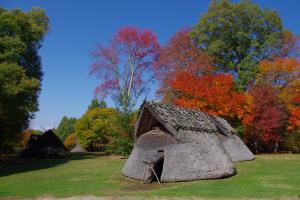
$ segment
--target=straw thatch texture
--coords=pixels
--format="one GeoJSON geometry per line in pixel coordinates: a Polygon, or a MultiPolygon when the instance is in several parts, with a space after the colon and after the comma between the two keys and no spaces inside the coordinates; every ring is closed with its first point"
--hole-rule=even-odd
{"type": "Polygon", "coordinates": [[[70,150],[70,152],[75,153],[80,153],[87,152],[87,150],[83,148],[80,144],[77,143],[74,148],[70,150]]]}
{"type": "Polygon", "coordinates": [[[80,145],[77,139],[76,140],[76,144],[74,148],[70,150],[70,152],[75,153],[83,153],[88,151],[80,145]]]}
{"type": "Polygon", "coordinates": [[[230,124],[224,119],[219,117],[213,116],[210,117],[217,128],[220,134],[218,134],[220,140],[222,145],[230,157],[232,161],[236,162],[237,161],[246,161],[255,159],[255,157],[253,154],[243,142],[236,134],[237,134],[234,128],[230,126],[230,124]]]}
{"type": "Polygon", "coordinates": [[[220,137],[220,140],[222,145],[233,162],[241,161],[245,161],[254,160],[255,158],[255,156],[253,154],[238,136],[234,135],[232,135],[228,137],[220,137]]]}
{"type": "MultiPolygon", "coordinates": [[[[210,116],[206,113],[201,112],[194,110],[186,109],[179,107],[171,105],[162,104],[151,102],[145,102],[142,107],[141,113],[136,125],[135,134],[136,137],[148,131],[146,124],[147,124],[151,121],[153,117],[170,132],[175,135],[179,129],[192,130],[211,132],[211,133],[217,131],[217,127],[209,120],[210,116]]],[[[157,124],[154,126],[158,126],[157,124]]]]}
{"type": "Polygon", "coordinates": [[[144,161],[149,161],[154,163],[161,159],[163,155],[158,151],[165,149],[166,146],[178,143],[175,138],[168,134],[160,130],[153,130],[140,136],[135,143],[134,148],[124,167],[122,171],[125,176],[139,180],[143,180],[143,176],[145,182],[150,182],[154,178],[151,170],[148,165],[145,165],[144,161]]]}
{"type": "Polygon", "coordinates": [[[168,146],[165,149],[165,156],[163,169],[161,179],[162,182],[187,181],[191,180],[204,179],[212,179],[226,177],[234,175],[237,172],[233,164],[223,148],[222,148],[216,135],[202,131],[201,135],[195,131],[180,130],[178,135],[182,135],[181,140],[186,142],[181,144],[168,146]],[[187,135],[192,137],[184,137],[187,135]]]}
{"type": "Polygon", "coordinates": [[[24,150],[20,153],[20,158],[38,158],[36,159],[43,158],[66,158],[70,156],[70,154],[66,149],[61,141],[58,137],[52,130],[47,131],[41,135],[31,135],[31,136],[24,150]]]}
{"type": "Polygon", "coordinates": [[[215,125],[219,132],[226,136],[232,136],[230,135],[235,134],[237,133],[233,127],[231,127],[231,125],[224,119],[220,117],[210,115],[210,118],[209,118],[211,122],[215,125]]]}
{"type": "Polygon", "coordinates": [[[171,105],[160,104],[152,102],[144,102],[141,108],[141,111],[135,127],[135,146],[130,156],[123,169],[123,175],[140,180],[145,180],[149,182],[153,180],[153,174],[148,166],[144,164],[144,161],[151,161],[162,182],[185,181],[201,179],[209,179],[227,177],[235,174],[236,170],[232,161],[250,160],[254,158],[253,155],[236,134],[236,131],[231,127],[227,121],[222,118],[209,115],[209,114],[194,110],[186,109],[171,105]],[[162,130],[150,130],[157,126],[162,130]],[[157,167],[160,162],[161,167],[157,167]]]}

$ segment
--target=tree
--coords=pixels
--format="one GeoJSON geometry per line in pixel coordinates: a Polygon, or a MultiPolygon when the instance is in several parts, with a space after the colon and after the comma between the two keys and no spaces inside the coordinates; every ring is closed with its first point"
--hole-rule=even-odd
{"type": "Polygon", "coordinates": [[[37,110],[37,106],[35,100],[36,96],[36,92],[39,87],[39,81],[36,79],[27,77],[23,68],[15,64],[0,63],[0,149],[3,146],[8,146],[8,143],[13,142],[17,142],[20,138],[21,131],[26,129],[30,118],[32,117],[31,113],[37,110]]]}
{"type": "Polygon", "coordinates": [[[1,49],[0,62],[15,63],[19,65],[25,69],[26,75],[30,78],[35,78],[41,81],[43,73],[40,58],[38,54],[38,49],[42,47],[42,43],[44,36],[47,32],[49,28],[48,26],[49,22],[47,17],[42,9],[34,8],[26,14],[19,9],[7,10],[0,8],[0,36],[1,34],[0,45],[1,49]]]}
{"type": "Polygon", "coordinates": [[[298,44],[299,38],[299,36],[292,33],[292,32],[285,30],[283,34],[283,45],[281,49],[277,55],[275,56],[283,58],[288,57],[299,57],[300,49],[299,42],[298,44]]]}
{"type": "Polygon", "coordinates": [[[291,106],[290,107],[289,111],[288,128],[289,133],[285,141],[285,146],[286,144],[287,149],[292,151],[295,153],[299,153],[300,151],[300,92],[298,92],[298,93],[293,100],[293,105],[291,106]]]}
{"type": "Polygon", "coordinates": [[[70,150],[76,146],[76,134],[74,133],[69,134],[65,139],[64,142],[65,147],[69,150],[70,150]]]}
{"type": "Polygon", "coordinates": [[[241,93],[235,92],[233,83],[233,79],[232,75],[227,74],[223,74],[196,76],[187,72],[183,72],[179,74],[178,73],[171,85],[172,89],[176,92],[176,96],[174,99],[174,103],[180,106],[195,109],[215,115],[223,117],[232,122],[236,123],[236,121],[242,120],[245,115],[249,112],[249,105],[251,101],[245,94],[241,93]]]}
{"type": "Polygon", "coordinates": [[[101,108],[106,108],[107,106],[106,102],[104,101],[100,101],[99,103],[98,99],[94,98],[96,99],[93,99],[88,107],[88,109],[101,108]]]}
{"type": "MultiPolygon", "coordinates": [[[[260,63],[259,67],[259,71],[257,75],[257,84],[268,84],[278,89],[279,93],[279,97],[284,104],[285,108],[288,113],[288,129],[289,135],[287,140],[291,142],[287,142],[287,146],[295,150],[297,145],[292,145],[292,141],[297,143],[297,137],[299,141],[299,136],[297,136],[298,127],[300,126],[300,110],[298,107],[299,101],[297,101],[299,97],[296,95],[300,93],[300,63],[296,58],[285,56],[281,55],[283,56],[275,58],[271,60],[265,60],[260,63]]],[[[287,53],[287,49],[291,49],[290,47],[294,45],[287,45],[289,46],[283,51],[287,53]]]]}
{"type": "Polygon", "coordinates": [[[262,60],[272,57],[277,54],[283,48],[283,36],[284,32],[282,22],[277,12],[267,9],[262,9],[258,6],[247,0],[243,0],[238,3],[233,3],[229,0],[223,0],[219,1],[213,0],[210,5],[207,13],[201,16],[199,23],[194,27],[191,33],[192,37],[195,39],[200,49],[206,52],[214,58],[214,65],[216,69],[225,72],[230,72],[235,76],[238,89],[249,89],[249,84],[254,81],[257,70],[257,64],[262,60]]]}
{"type": "Polygon", "coordinates": [[[153,60],[159,47],[156,36],[149,30],[143,30],[133,27],[124,27],[119,29],[117,33],[113,38],[109,46],[106,47],[99,45],[93,55],[97,60],[91,67],[91,74],[97,75],[102,81],[100,85],[96,88],[95,92],[102,97],[109,95],[113,97],[120,107],[122,112],[127,114],[131,112],[133,107],[137,102],[139,98],[146,90],[149,83],[153,78],[151,74],[152,72],[152,66],[153,60]]]}
{"type": "Polygon", "coordinates": [[[281,58],[279,57],[280,58],[275,58],[271,60],[264,60],[260,62],[258,69],[258,73],[256,77],[258,77],[256,79],[258,83],[263,83],[272,85],[279,88],[283,89],[287,87],[294,82],[298,80],[300,80],[300,64],[298,60],[294,58],[290,57],[281,58]]]}
{"type": "Polygon", "coordinates": [[[107,150],[108,153],[112,153],[124,156],[129,156],[133,148],[133,134],[135,125],[138,115],[138,111],[133,111],[135,112],[130,113],[130,115],[125,115],[122,113],[118,113],[117,118],[118,129],[116,134],[110,139],[110,144],[108,149],[107,150]]]}
{"type": "Polygon", "coordinates": [[[293,102],[296,95],[300,90],[300,65],[299,61],[295,58],[291,57],[279,57],[271,59],[261,61],[258,68],[258,73],[256,77],[256,84],[268,84],[279,89],[279,96],[289,111],[292,108],[294,104],[293,102]]]}
{"type": "Polygon", "coordinates": [[[155,74],[157,78],[160,82],[160,87],[158,93],[164,96],[165,100],[167,100],[169,96],[173,96],[170,85],[177,73],[186,72],[186,71],[198,76],[207,74],[212,73],[213,69],[210,64],[212,60],[207,54],[198,49],[197,45],[191,38],[189,33],[189,29],[185,28],[178,31],[175,35],[171,37],[167,44],[159,50],[159,55],[156,60],[154,64],[155,74]]]}
{"type": "Polygon", "coordinates": [[[65,116],[64,116],[60,122],[58,126],[55,131],[55,132],[60,138],[63,142],[66,138],[66,137],[72,133],[74,133],[75,129],[75,125],[77,121],[77,119],[75,118],[69,118],[65,116]]]}
{"type": "Polygon", "coordinates": [[[290,110],[289,124],[289,126],[288,128],[290,131],[299,132],[300,128],[300,92],[298,92],[298,93],[293,100],[294,105],[290,110]]]}
{"type": "Polygon", "coordinates": [[[41,82],[43,73],[40,58],[38,54],[38,49],[41,48],[44,35],[48,32],[48,19],[43,10],[34,8],[30,12],[25,13],[18,9],[8,10],[0,8],[0,94],[0,147],[4,142],[8,142],[17,138],[16,134],[19,134],[26,129],[31,118],[33,118],[33,113],[38,110],[38,98],[41,86],[41,82]]]}
{"type": "Polygon", "coordinates": [[[278,96],[278,91],[270,85],[260,85],[252,89],[251,94],[253,101],[252,112],[248,116],[244,118],[243,122],[245,126],[246,132],[246,139],[250,147],[257,153],[259,148],[266,151],[270,151],[273,149],[277,150],[278,142],[282,141],[286,124],[286,112],[283,105],[278,96]]]}
{"type": "Polygon", "coordinates": [[[107,149],[111,141],[112,137],[117,134],[118,130],[119,130],[117,120],[118,110],[111,108],[94,108],[96,109],[87,110],[87,112],[80,118],[76,124],[75,128],[75,132],[78,140],[81,145],[85,148],[90,150],[97,146],[102,145],[107,149]]]}
{"type": "Polygon", "coordinates": [[[42,133],[43,132],[39,130],[27,129],[22,133],[22,138],[20,142],[21,148],[25,148],[29,140],[31,135],[41,135],[42,133]]]}

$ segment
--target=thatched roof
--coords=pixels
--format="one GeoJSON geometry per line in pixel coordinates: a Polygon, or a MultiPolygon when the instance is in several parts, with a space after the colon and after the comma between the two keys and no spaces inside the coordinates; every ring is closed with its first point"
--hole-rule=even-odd
{"type": "Polygon", "coordinates": [[[140,126],[144,126],[143,120],[147,122],[147,117],[144,117],[149,113],[152,115],[172,134],[180,137],[181,130],[185,130],[186,136],[186,140],[188,140],[188,137],[192,137],[192,134],[188,134],[189,131],[197,131],[198,134],[209,133],[218,133],[224,135],[224,137],[219,136],[220,142],[227,153],[230,157],[232,161],[241,161],[252,160],[255,158],[253,154],[238,136],[236,130],[224,119],[220,117],[207,114],[207,113],[171,105],[145,101],[141,108],[141,113],[138,121],[136,125],[136,130],[135,134],[136,138],[143,132],[150,131],[140,126]]]}
{"type": "Polygon", "coordinates": [[[57,135],[51,130],[47,131],[41,135],[31,135],[31,136],[24,150],[21,152],[20,157],[23,158],[65,158],[70,156],[70,154],[66,149],[64,145],[57,135]]]}
{"type": "Polygon", "coordinates": [[[135,143],[134,148],[122,171],[124,175],[135,179],[149,181],[153,180],[153,174],[150,167],[144,164],[144,160],[149,161],[153,163],[153,168],[157,168],[160,180],[163,182],[184,181],[202,179],[222,178],[234,175],[236,171],[233,161],[241,161],[254,159],[253,154],[236,134],[236,132],[225,119],[207,114],[207,113],[175,106],[145,101],[142,106],[135,128],[135,143]]]}
{"type": "Polygon", "coordinates": [[[221,143],[223,147],[226,151],[229,156],[230,156],[231,160],[235,162],[240,161],[247,161],[255,159],[255,157],[253,154],[243,142],[237,135],[225,136],[223,136],[219,135],[220,139],[219,137],[221,143]]]}
{"type": "Polygon", "coordinates": [[[70,152],[75,153],[80,153],[87,152],[87,150],[81,146],[77,140],[76,139],[76,143],[75,147],[71,150],[70,151],[70,152]]]}
{"type": "Polygon", "coordinates": [[[212,120],[212,121],[215,125],[217,127],[218,131],[227,136],[231,136],[233,134],[237,134],[236,130],[232,127],[231,126],[226,120],[220,117],[210,115],[210,118],[208,119],[212,120]]]}
{"type": "MultiPolygon", "coordinates": [[[[225,119],[215,116],[210,115],[206,113],[195,110],[179,107],[174,105],[157,103],[148,101],[145,101],[142,106],[140,116],[137,122],[135,132],[135,138],[139,137],[143,132],[150,131],[145,129],[145,123],[142,121],[150,121],[149,119],[145,119],[145,115],[149,114],[155,117],[156,120],[160,123],[173,135],[177,134],[180,129],[186,130],[197,131],[203,131],[212,133],[219,132],[227,136],[229,136],[236,133],[236,132],[225,119]]],[[[149,123],[149,129],[151,126],[149,123]]]]}
{"type": "Polygon", "coordinates": [[[147,101],[145,101],[143,106],[146,108],[150,108],[150,109],[154,115],[166,124],[170,125],[171,126],[175,129],[177,130],[181,129],[190,130],[197,130],[214,131],[216,130],[216,126],[209,120],[209,116],[207,113],[201,112],[195,110],[187,109],[172,105],[167,104],[163,104],[147,101]]]}

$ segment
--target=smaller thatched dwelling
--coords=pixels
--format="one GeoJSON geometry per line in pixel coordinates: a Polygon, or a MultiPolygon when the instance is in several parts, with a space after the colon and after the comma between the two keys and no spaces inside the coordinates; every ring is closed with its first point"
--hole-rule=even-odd
{"type": "Polygon", "coordinates": [[[171,105],[167,105],[150,102],[144,102],[141,108],[140,114],[135,129],[135,144],[132,152],[123,169],[123,175],[131,178],[150,182],[155,180],[155,176],[151,168],[152,166],[161,182],[187,181],[191,180],[221,178],[234,175],[236,171],[233,161],[249,160],[254,159],[253,155],[243,143],[238,136],[234,135],[234,130],[224,119],[216,117],[194,110],[186,109],[171,105]]]}
{"type": "Polygon", "coordinates": [[[77,139],[76,140],[76,144],[74,148],[70,150],[70,152],[75,153],[84,153],[88,151],[80,145],[77,139]]]}
{"type": "Polygon", "coordinates": [[[64,145],[57,135],[51,130],[47,131],[41,135],[31,135],[31,136],[24,150],[20,153],[20,158],[32,158],[36,159],[45,158],[49,159],[54,158],[66,158],[72,155],[66,150],[66,149],[64,145]]]}

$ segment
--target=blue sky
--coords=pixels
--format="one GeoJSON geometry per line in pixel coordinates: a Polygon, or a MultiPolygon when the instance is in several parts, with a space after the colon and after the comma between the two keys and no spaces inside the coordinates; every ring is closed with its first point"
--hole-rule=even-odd
{"type": "MultiPolygon", "coordinates": [[[[40,50],[40,54],[42,58],[43,68],[45,74],[43,82],[42,91],[39,99],[40,103],[40,111],[36,113],[36,116],[31,125],[34,128],[51,128],[57,125],[64,115],[71,117],[79,117],[83,114],[94,95],[93,92],[99,81],[89,75],[89,68],[93,62],[93,60],[90,55],[97,43],[106,44],[115,33],[120,26],[131,25],[141,28],[148,28],[156,33],[161,44],[165,43],[179,28],[186,26],[193,26],[198,20],[201,14],[207,11],[210,0],[99,0],[0,0],[0,5],[8,9],[17,8],[27,11],[34,7],[40,7],[45,9],[50,21],[51,30],[45,38],[44,45],[40,50]]],[[[285,27],[297,34],[300,34],[300,0],[255,0],[254,2],[261,6],[277,10],[283,20],[285,27]]],[[[113,102],[109,101],[108,104],[113,107],[113,102]]]]}

